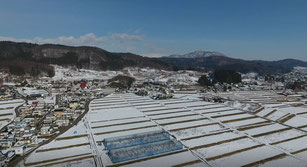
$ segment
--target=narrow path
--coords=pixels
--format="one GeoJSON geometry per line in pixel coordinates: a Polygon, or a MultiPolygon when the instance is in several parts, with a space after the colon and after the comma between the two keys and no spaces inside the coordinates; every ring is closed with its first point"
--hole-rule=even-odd
{"type": "Polygon", "coordinates": [[[93,149],[94,154],[96,155],[94,159],[95,159],[96,165],[98,167],[103,167],[103,165],[101,157],[101,152],[100,152],[94,139],[93,132],[91,130],[91,126],[90,128],[89,122],[86,116],[84,117],[85,127],[87,128],[88,132],[88,137],[90,144],[93,149]]]}

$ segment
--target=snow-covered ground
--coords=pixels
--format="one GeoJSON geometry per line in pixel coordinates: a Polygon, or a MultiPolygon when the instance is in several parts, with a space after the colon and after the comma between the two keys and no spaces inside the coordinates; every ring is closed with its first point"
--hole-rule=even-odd
{"type": "Polygon", "coordinates": [[[94,167],[95,163],[93,158],[95,154],[94,153],[91,147],[89,139],[88,132],[86,125],[82,120],[79,124],[73,127],[58,137],[53,141],[47,144],[40,147],[35,151],[28,156],[23,163],[19,164],[19,166],[45,166],[43,165],[50,166],[83,166],[94,167]]]}
{"type": "Polygon", "coordinates": [[[79,69],[71,67],[64,67],[56,65],[53,65],[55,72],[55,76],[51,79],[56,80],[71,80],[69,81],[85,79],[90,80],[98,79],[103,80],[107,80],[112,78],[118,75],[125,75],[133,77],[137,80],[154,82],[167,83],[171,84],[173,83],[183,85],[191,85],[196,84],[198,80],[202,73],[191,71],[179,71],[177,72],[160,70],[147,68],[131,68],[133,67],[125,68],[120,71],[99,71],[83,69],[79,69]]]}
{"type": "Polygon", "coordinates": [[[299,128],[307,126],[307,106],[302,106],[294,107],[290,105],[276,106],[272,107],[270,106],[264,105],[265,109],[256,114],[259,116],[262,116],[273,121],[282,122],[287,125],[292,127],[299,128]]]}
{"type": "MultiPolygon", "coordinates": [[[[64,161],[55,159],[62,156],[70,162],[62,162],[62,166],[71,165],[78,160],[72,160],[71,156],[82,157],[92,156],[90,158],[86,158],[83,165],[89,166],[91,161],[93,165],[102,166],[116,165],[125,166],[222,166],[240,166],[244,165],[269,166],[279,165],[281,167],[291,164],[291,166],[302,166],[307,163],[306,138],[307,133],[305,131],[293,128],[287,125],[293,124],[290,119],[284,123],[276,121],[278,116],[283,117],[284,114],[275,115],[271,113],[273,109],[279,110],[279,108],[266,108],[256,115],[246,111],[223,104],[217,104],[201,101],[197,98],[183,98],[155,101],[147,97],[140,97],[133,94],[113,94],[101,99],[95,99],[90,104],[90,110],[81,122],[54,141],[40,148],[26,159],[25,163],[28,164],[37,162],[41,165],[46,165],[51,162],[39,162],[45,160],[50,160],[54,163],[64,161]],[[162,130],[171,135],[172,139],[184,144],[184,149],[175,151],[168,152],[157,155],[149,155],[145,158],[133,159],[129,161],[116,163],[112,161],[107,152],[104,145],[99,143],[110,138],[128,136],[157,131],[162,130]],[[77,145],[75,147],[63,148],[59,151],[54,150],[66,146],[77,145]],[[79,135],[85,135],[78,138],[66,138],[79,135]],[[80,146],[76,144],[87,144],[80,146]],[[84,155],[81,153],[89,153],[84,155]]],[[[282,113],[302,113],[301,109],[296,108],[289,112],[284,108],[280,108],[282,113]]],[[[299,125],[304,124],[306,120],[296,120],[299,125]]],[[[136,150],[133,155],[138,154],[136,150]]],[[[136,149],[140,148],[135,146],[136,149]]]]}
{"type": "Polygon", "coordinates": [[[0,129],[8,124],[14,119],[16,115],[15,110],[15,108],[23,104],[25,100],[19,99],[16,100],[0,101],[0,129]]]}
{"type": "Polygon", "coordinates": [[[107,80],[111,78],[120,74],[124,74],[120,71],[99,71],[82,69],[72,68],[66,68],[61,66],[55,65],[53,65],[55,70],[55,76],[51,79],[56,80],[71,80],[69,81],[85,79],[92,80],[96,79],[107,80]]]}
{"type": "MultiPolygon", "coordinates": [[[[75,67],[67,67],[56,65],[52,65],[54,68],[55,74],[52,78],[52,80],[66,80],[70,81],[86,79],[89,80],[99,79],[100,80],[107,80],[112,78],[118,75],[125,75],[133,77],[138,81],[147,81],[152,82],[167,83],[171,85],[173,84],[186,85],[191,85],[196,84],[200,76],[204,75],[204,73],[193,71],[186,70],[182,71],[168,71],[150,68],[127,67],[121,70],[117,71],[102,71],[83,69],[79,69],[75,67]]],[[[4,77],[11,76],[7,73],[0,73],[4,77]]]]}

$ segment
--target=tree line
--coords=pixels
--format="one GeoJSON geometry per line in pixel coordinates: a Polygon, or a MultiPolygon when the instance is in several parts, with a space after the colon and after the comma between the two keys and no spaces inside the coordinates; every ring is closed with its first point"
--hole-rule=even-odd
{"type": "Polygon", "coordinates": [[[212,75],[208,77],[207,75],[204,75],[199,78],[198,83],[203,86],[212,86],[216,83],[229,83],[227,84],[236,83],[240,83],[242,79],[240,74],[232,70],[215,70],[212,75]]]}

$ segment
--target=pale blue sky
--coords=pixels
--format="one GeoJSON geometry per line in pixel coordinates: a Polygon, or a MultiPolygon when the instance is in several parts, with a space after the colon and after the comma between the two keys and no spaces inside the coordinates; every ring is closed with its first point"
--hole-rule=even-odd
{"type": "Polygon", "coordinates": [[[148,56],[154,56],[189,53],[196,50],[219,51],[231,57],[249,59],[277,60],[287,58],[294,58],[307,61],[307,0],[301,0],[0,0],[0,40],[26,41],[40,43],[56,43],[79,46],[86,45],[97,46],[110,51],[119,52],[130,52],[148,56]]]}

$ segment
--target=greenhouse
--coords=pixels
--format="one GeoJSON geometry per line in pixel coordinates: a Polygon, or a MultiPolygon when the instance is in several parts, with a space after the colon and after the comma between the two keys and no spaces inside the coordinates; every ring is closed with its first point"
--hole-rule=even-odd
{"type": "Polygon", "coordinates": [[[131,160],[164,153],[168,152],[182,149],[183,147],[179,142],[171,138],[167,132],[160,130],[162,131],[156,131],[143,133],[111,138],[108,138],[103,141],[104,145],[108,152],[108,154],[113,163],[116,163],[131,160]]]}

